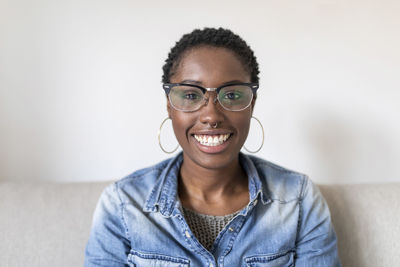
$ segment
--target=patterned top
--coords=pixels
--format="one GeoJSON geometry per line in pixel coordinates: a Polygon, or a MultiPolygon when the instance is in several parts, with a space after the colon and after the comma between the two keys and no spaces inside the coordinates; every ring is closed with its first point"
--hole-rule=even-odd
{"type": "Polygon", "coordinates": [[[184,216],[189,226],[193,233],[199,241],[206,249],[210,251],[214,242],[219,234],[224,228],[240,211],[235,212],[235,213],[222,216],[215,216],[211,215],[201,214],[189,209],[183,207],[184,216]]]}

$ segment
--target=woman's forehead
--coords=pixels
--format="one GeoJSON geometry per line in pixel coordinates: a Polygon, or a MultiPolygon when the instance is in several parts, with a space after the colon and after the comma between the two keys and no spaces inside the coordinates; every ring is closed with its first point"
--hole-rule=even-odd
{"type": "Polygon", "coordinates": [[[201,46],[203,47],[194,48],[186,51],[182,57],[173,77],[171,77],[171,81],[176,82],[180,82],[184,80],[191,80],[198,81],[202,83],[214,83],[212,82],[221,83],[233,80],[239,80],[245,82],[250,82],[250,74],[245,69],[243,65],[234,52],[226,48],[213,47],[207,46],[201,46]]]}

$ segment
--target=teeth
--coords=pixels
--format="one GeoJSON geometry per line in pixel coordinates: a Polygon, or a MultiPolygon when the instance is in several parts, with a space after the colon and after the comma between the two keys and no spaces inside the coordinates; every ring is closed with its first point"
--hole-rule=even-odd
{"type": "Polygon", "coordinates": [[[200,144],[208,146],[216,146],[220,145],[226,141],[229,138],[230,134],[222,134],[218,135],[194,135],[195,138],[200,144]]]}

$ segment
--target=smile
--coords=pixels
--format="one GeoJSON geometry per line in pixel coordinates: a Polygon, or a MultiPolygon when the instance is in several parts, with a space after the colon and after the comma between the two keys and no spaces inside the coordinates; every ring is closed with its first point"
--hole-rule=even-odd
{"type": "Polygon", "coordinates": [[[222,144],[229,138],[231,134],[229,133],[227,134],[208,135],[196,135],[195,133],[194,138],[201,144],[207,146],[217,146],[222,144]]]}

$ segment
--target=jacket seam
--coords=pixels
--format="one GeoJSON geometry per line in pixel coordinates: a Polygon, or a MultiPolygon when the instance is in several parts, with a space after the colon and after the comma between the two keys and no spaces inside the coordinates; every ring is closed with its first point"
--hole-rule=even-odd
{"type": "Polygon", "coordinates": [[[304,197],[305,184],[307,181],[307,176],[304,176],[303,179],[301,187],[300,194],[298,199],[299,211],[298,223],[297,226],[296,237],[295,242],[296,242],[295,246],[297,244],[300,230],[302,214],[303,212],[302,206],[302,202],[304,197]]]}
{"type": "Polygon", "coordinates": [[[303,210],[302,212],[302,200],[300,200],[298,201],[299,209],[299,214],[297,226],[296,236],[295,243],[295,248],[297,245],[299,235],[301,222],[302,214],[303,210]]]}
{"type": "Polygon", "coordinates": [[[299,200],[303,201],[301,200],[303,200],[305,196],[306,184],[308,184],[308,176],[304,175],[303,175],[303,180],[301,186],[300,194],[299,196],[299,200]]]}
{"type": "Polygon", "coordinates": [[[124,218],[125,204],[122,200],[121,196],[120,195],[119,189],[117,184],[115,184],[117,194],[120,204],[119,206],[121,210],[120,213],[120,218],[125,229],[125,234],[129,241],[132,242],[127,225],[127,224],[124,218]]]}
{"type": "Polygon", "coordinates": [[[276,198],[270,198],[270,200],[279,202],[281,204],[285,204],[297,201],[299,201],[299,198],[295,198],[290,200],[283,200],[276,198]]]}

